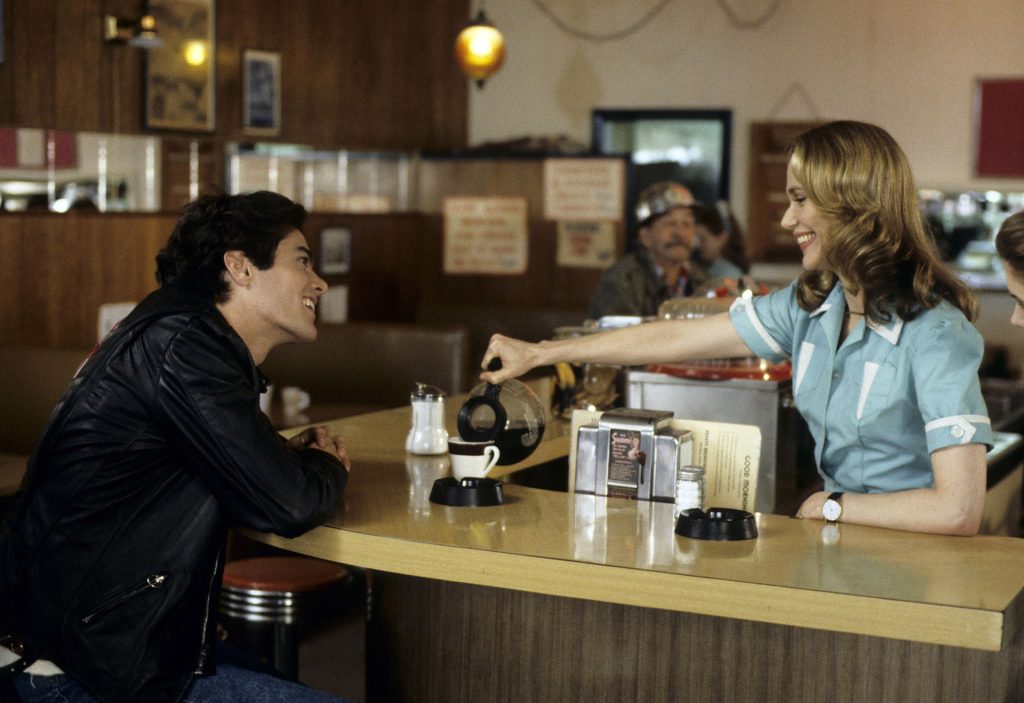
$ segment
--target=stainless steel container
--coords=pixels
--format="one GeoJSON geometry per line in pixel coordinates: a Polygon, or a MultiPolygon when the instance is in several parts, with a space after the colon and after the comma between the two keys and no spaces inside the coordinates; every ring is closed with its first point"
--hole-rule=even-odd
{"type": "Polygon", "coordinates": [[[690,433],[672,428],[669,424],[673,413],[639,409],[623,408],[605,412],[596,424],[584,425],[578,429],[577,444],[575,492],[670,502],[674,500],[676,469],[691,462],[693,445],[690,433]]]}

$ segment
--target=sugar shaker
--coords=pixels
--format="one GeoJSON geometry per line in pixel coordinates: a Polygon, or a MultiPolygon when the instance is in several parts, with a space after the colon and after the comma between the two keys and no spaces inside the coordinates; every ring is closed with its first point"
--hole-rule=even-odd
{"type": "Polygon", "coordinates": [[[406,450],[414,454],[430,455],[446,453],[448,434],[445,428],[444,399],[445,393],[436,387],[417,382],[411,394],[412,416],[412,425],[406,441],[406,450]]]}

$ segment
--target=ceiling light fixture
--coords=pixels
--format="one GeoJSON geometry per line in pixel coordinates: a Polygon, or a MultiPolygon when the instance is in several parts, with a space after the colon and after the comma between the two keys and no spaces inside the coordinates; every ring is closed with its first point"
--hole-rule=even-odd
{"type": "Polygon", "coordinates": [[[151,15],[145,15],[136,21],[119,18],[108,14],[103,17],[104,41],[110,43],[126,43],[137,48],[148,49],[162,46],[162,42],[157,33],[155,18],[151,15]]]}
{"type": "Polygon", "coordinates": [[[482,88],[485,80],[496,72],[501,66],[505,57],[505,43],[502,35],[487,18],[483,9],[480,9],[476,17],[458,35],[455,42],[455,56],[463,73],[476,82],[478,88],[482,88]]]}

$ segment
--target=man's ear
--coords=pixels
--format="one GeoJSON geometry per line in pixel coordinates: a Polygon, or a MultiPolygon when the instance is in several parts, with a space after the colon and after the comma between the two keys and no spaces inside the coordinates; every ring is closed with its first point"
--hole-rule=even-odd
{"type": "Polygon", "coordinates": [[[241,250],[229,250],[224,253],[223,259],[226,271],[229,282],[238,287],[247,287],[251,280],[251,274],[252,264],[241,250]]]}
{"type": "Polygon", "coordinates": [[[648,226],[640,227],[637,233],[637,239],[641,245],[646,248],[650,248],[651,236],[651,228],[648,226]]]}

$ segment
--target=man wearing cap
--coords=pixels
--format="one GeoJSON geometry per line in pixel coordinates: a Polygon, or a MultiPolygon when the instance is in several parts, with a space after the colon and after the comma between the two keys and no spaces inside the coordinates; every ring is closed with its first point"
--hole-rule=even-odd
{"type": "Polygon", "coordinates": [[[603,275],[591,300],[589,316],[594,319],[609,315],[654,316],[662,302],[670,298],[689,295],[710,278],[707,272],[689,260],[695,244],[695,221],[690,207],[696,202],[689,190],[680,184],[668,180],[649,185],[640,194],[636,208],[638,246],[608,269],[603,275]]]}

